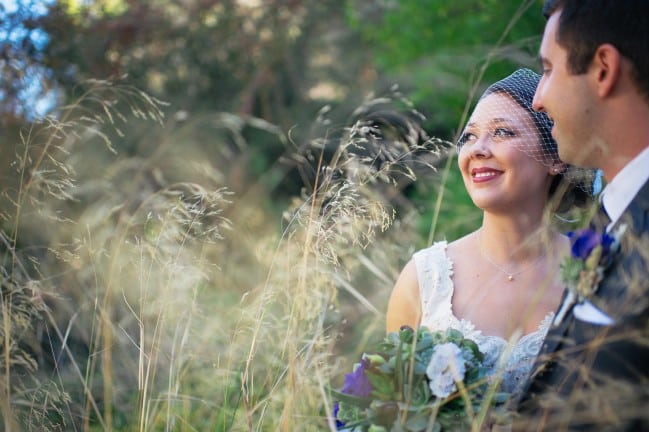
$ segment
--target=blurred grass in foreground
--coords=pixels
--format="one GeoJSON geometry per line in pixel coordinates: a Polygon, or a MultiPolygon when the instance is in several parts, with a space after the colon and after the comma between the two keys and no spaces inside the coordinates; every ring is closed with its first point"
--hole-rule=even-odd
{"type": "Polygon", "coordinates": [[[3,189],[2,370],[2,417],[7,430],[326,430],[332,403],[326,388],[371,339],[382,336],[384,308],[394,277],[417,242],[413,209],[399,192],[422,172],[431,174],[444,158],[445,143],[429,138],[420,127],[421,117],[397,91],[364,102],[346,125],[332,125],[324,108],[313,126],[313,139],[299,143],[290,142],[277,128],[262,121],[218,113],[178,123],[161,117],[161,103],[128,86],[93,80],[79,100],[25,132],[16,148],[15,175],[3,189]],[[267,176],[279,182],[289,169],[299,171],[305,182],[302,191],[277,219],[263,206],[268,189],[263,180],[235,195],[226,185],[247,145],[241,132],[244,127],[258,130],[286,143],[286,153],[267,176]],[[111,142],[124,136],[120,128],[132,121],[157,124],[139,141],[137,156],[115,154],[111,142]]]}

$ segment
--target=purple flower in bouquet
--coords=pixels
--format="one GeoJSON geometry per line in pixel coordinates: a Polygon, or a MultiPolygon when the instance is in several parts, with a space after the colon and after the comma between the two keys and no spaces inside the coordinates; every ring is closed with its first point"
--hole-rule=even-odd
{"type": "Polygon", "coordinates": [[[340,405],[339,402],[335,402],[333,408],[332,416],[335,422],[335,425],[337,429],[339,429],[345,426],[345,422],[342,421],[338,419],[338,413],[340,409],[340,405]]]}
{"type": "Polygon", "coordinates": [[[341,392],[347,394],[360,397],[366,397],[371,394],[373,387],[366,375],[365,371],[370,365],[370,360],[365,357],[361,359],[361,363],[357,365],[352,373],[345,374],[345,379],[341,392]]]}

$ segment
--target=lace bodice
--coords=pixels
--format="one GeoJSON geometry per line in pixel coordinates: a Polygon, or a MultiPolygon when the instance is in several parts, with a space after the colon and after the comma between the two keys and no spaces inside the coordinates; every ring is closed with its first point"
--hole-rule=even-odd
{"type": "Polygon", "coordinates": [[[422,311],[421,325],[435,331],[444,330],[450,327],[459,330],[468,338],[474,341],[485,355],[485,364],[491,376],[497,373],[502,377],[501,390],[515,394],[520,391],[529,374],[554,315],[553,311],[548,313],[535,332],[523,336],[513,344],[501,337],[485,335],[468,320],[457,318],[453,313],[452,307],[453,285],[452,279],[453,265],[446,252],[447,242],[443,241],[415,253],[414,258],[418,277],[422,311]]]}

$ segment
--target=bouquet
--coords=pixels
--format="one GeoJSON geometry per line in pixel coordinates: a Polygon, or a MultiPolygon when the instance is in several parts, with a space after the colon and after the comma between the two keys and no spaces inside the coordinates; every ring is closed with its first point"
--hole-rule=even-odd
{"type": "Polygon", "coordinates": [[[334,416],[338,430],[360,432],[468,430],[472,421],[482,406],[487,388],[486,370],[483,365],[483,355],[474,341],[465,338],[461,332],[451,329],[441,332],[432,332],[424,327],[414,331],[411,327],[402,327],[399,332],[389,333],[374,353],[363,353],[360,363],[356,364],[352,373],[346,374],[342,390],[332,390],[333,398],[338,401],[334,404],[334,416]]]}

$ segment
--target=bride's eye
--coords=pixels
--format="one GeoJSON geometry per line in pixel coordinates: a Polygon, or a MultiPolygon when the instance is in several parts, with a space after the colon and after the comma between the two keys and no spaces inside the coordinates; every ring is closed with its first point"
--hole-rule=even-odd
{"type": "Polygon", "coordinates": [[[472,132],[464,131],[458,140],[457,145],[458,148],[462,148],[467,142],[473,141],[477,138],[475,136],[472,132]]]}
{"type": "Polygon", "coordinates": [[[497,128],[494,130],[492,135],[495,137],[512,137],[516,136],[516,133],[510,129],[500,127],[502,128],[497,128]]]}

